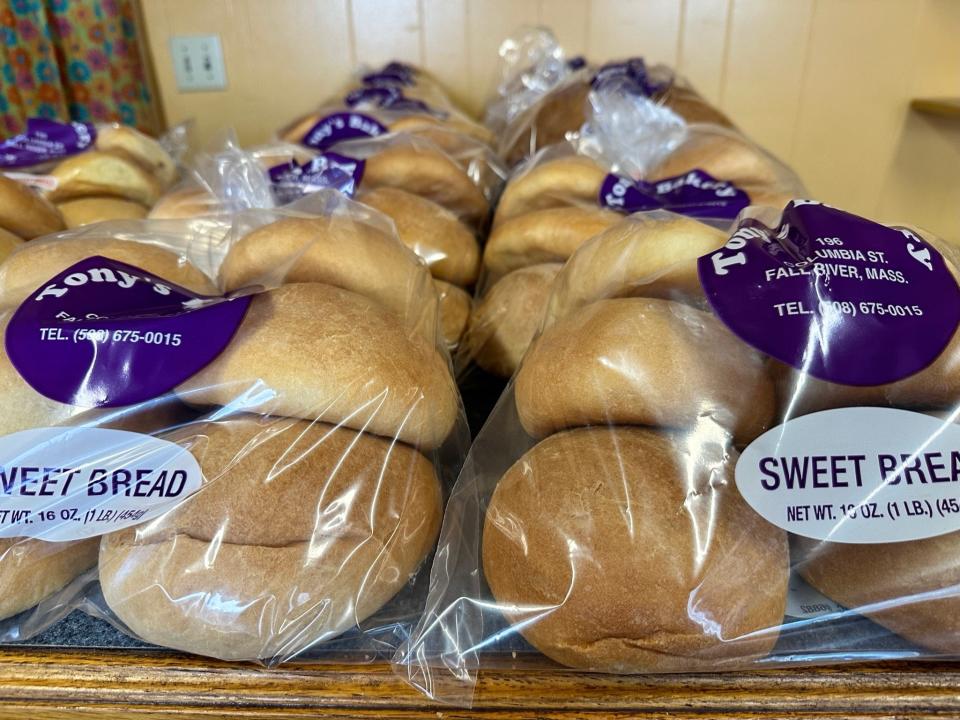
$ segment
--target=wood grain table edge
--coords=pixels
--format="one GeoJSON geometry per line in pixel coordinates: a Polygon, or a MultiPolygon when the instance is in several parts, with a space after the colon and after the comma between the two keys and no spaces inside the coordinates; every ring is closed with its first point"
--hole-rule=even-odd
{"type": "Polygon", "coordinates": [[[128,716],[212,717],[227,710],[232,717],[295,717],[304,713],[314,717],[439,717],[447,718],[488,717],[502,719],[534,715],[548,719],[597,713],[597,717],[835,717],[960,717],[960,664],[904,662],[714,674],[631,676],[588,674],[544,668],[537,663],[482,673],[471,711],[434,704],[403,682],[387,664],[356,665],[295,663],[271,669],[251,665],[233,664],[163,652],[92,650],[6,649],[0,651],[0,718],[15,717],[17,708],[32,708],[29,717],[66,717],[123,711],[128,716]]]}

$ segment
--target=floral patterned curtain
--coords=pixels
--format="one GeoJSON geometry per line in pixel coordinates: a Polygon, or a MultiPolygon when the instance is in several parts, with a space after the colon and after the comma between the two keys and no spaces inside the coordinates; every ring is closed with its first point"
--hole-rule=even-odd
{"type": "Polygon", "coordinates": [[[136,31],[135,0],[0,0],[0,136],[22,131],[27,118],[35,116],[93,122],[118,121],[155,134],[159,128],[159,118],[147,84],[136,31]]]}

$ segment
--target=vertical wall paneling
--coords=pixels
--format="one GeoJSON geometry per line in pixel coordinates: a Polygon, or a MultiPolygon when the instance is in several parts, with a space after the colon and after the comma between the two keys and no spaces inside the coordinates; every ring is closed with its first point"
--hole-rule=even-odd
{"type": "Polygon", "coordinates": [[[536,25],[538,20],[538,3],[534,0],[467,0],[468,9],[469,57],[470,76],[468,80],[472,108],[478,111],[482,108],[484,100],[495,87],[497,78],[498,57],[497,52],[502,41],[523,25],[536,25]]]}
{"type": "Polygon", "coordinates": [[[420,0],[422,19],[422,34],[423,60],[425,64],[445,85],[458,101],[464,102],[468,100],[469,90],[464,80],[468,75],[468,48],[470,41],[470,34],[467,29],[466,10],[466,0],[420,0]]]}
{"type": "Polygon", "coordinates": [[[687,77],[697,90],[710,101],[719,102],[726,50],[727,24],[731,0],[685,0],[683,7],[682,29],[679,44],[677,68],[680,73],[687,77]]]}
{"type": "Polygon", "coordinates": [[[597,62],[633,55],[675,64],[708,99],[716,100],[746,133],[794,166],[815,197],[885,220],[915,223],[960,241],[960,130],[956,122],[922,116],[907,109],[911,96],[960,96],[960,0],[270,0],[141,0],[148,46],[168,123],[195,118],[197,143],[204,144],[221,126],[235,126],[243,143],[265,142],[278,127],[336,93],[359,62],[376,63],[396,58],[422,63],[472,112],[479,112],[497,77],[499,44],[522,25],[552,26],[569,54],[582,53],[597,62]],[[175,86],[169,42],[173,35],[219,33],[225,58],[228,86],[225,92],[180,93],[175,86]]]}
{"type": "Polygon", "coordinates": [[[358,62],[373,65],[383,64],[393,59],[417,63],[422,62],[421,54],[419,4],[417,0],[392,0],[388,3],[381,0],[351,0],[353,39],[358,62]]]}
{"type": "Polygon", "coordinates": [[[538,24],[551,28],[557,37],[568,56],[572,56],[586,53],[591,14],[591,0],[539,0],[538,7],[538,24]]]}
{"type": "Polygon", "coordinates": [[[730,0],[733,4],[730,19],[725,70],[720,96],[722,106],[741,128],[755,137],[757,141],[789,161],[796,119],[801,103],[801,85],[814,0],[785,0],[774,2],[767,0],[730,0]]]}
{"type": "Polygon", "coordinates": [[[604,58],[618,58],[640,55],[653,62],[663,62],[675,65],[677,60],[682,3],[678,0],[592,0],[590,30],[587,46],[588,53],[591,57],[604,58]]]}
{"type": "Polygon", "coordinates": [[[245,0],[246,27],[253,33],[246,41],[258,47],[245,80],[244,93],[253,123],[250,132],[256,134],[263,124],[263,88],[277,88],[271,93],[269,114],[277,119],[271,129],[288,120],[315,107],[344,85],[352,66],[349,34],[342,32],[329,32],[330,27],[346,28],[348,19],[347,6],[343,0],[284,0],[275,4],[245,0]],[[303,78],[295,85],[290,82],[290,72],[280,74],[275,64],[263,60],[282,56],[286,68],[303,70],[303,78]]]}
{"type": "Polygon", "coordinates": [[[854,211],[872,215],[877,211],[877,199],[899,134],[908,112],[912,64],[914,60],[916,20],[921,0],[846,0],[842,2],[818,2],[812,21],[806,71],[801,89],[803,100],[797,113],[794,164],[814,192],[825,197],[843,197],[847,206],[854,211]]]}

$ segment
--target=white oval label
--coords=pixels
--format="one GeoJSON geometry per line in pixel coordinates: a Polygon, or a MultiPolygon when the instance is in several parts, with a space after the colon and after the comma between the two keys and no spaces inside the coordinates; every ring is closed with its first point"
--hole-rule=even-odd
{"type": "Polygon", "coordinates": [[[202,473],[196,459],[187,449],[165,440],[129,431],[84,427],[73,428],[53,427],[26,430],[0,437],[0,537],[30,537],[54,542],[84,539],[114,531],[152,519],[174,507],[199,489],[202,483],[202,473]]]}
{"type": "Polygon", "coordinates": [[[736,466],[736,482],[742,496],[764,519],[796,535],[842,543],[867,544],[917,540],[960,530],[960,425],[920,413],[888,408],[843,408],[819,412],[793,419],[762,434],[744,450],[736,466]]]}

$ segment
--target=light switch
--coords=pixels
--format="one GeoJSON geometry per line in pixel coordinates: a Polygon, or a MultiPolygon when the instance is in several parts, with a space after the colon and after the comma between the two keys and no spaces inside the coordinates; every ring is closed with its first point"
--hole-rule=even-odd
{"type": "Polygon", "coordinates": [[[201,91],[222,90],[226,89],[226,77],[219,35],[205,35],[203,36],[180,36],[171,38],[171,49],[177,86],[180,91],[201,91]]]}

